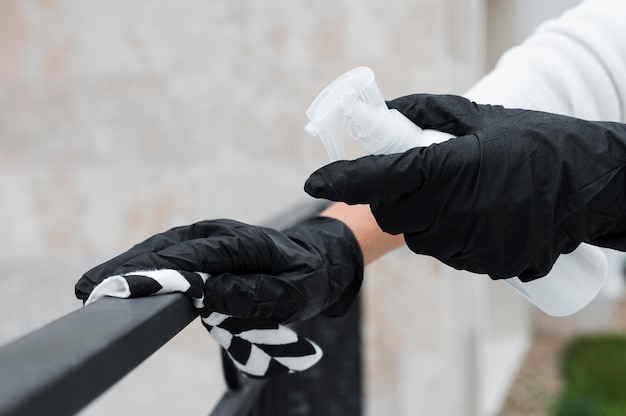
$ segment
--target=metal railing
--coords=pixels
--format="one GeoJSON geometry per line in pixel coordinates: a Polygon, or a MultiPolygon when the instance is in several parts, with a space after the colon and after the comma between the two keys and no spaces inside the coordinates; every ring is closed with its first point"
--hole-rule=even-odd
{"type": "MultiPolygon", "coordinates": [[[[131,299],[106,298],[71,313],[19,339],[0,348],[0,416],[69,415],[76,413],[113,385],[166,343],[198,316],[191,303],[183,294],[168,294],[159,296],[131,299]]],[[[298,332],[315,340],[324,349],[325,355],[321,362],[306,372],[278,377],[267,382],[242,378],[228,357],[223,353],[222,360],[227,390],[210,414],[214,416],[309,415],[357,415],[361,413],[360,309],[357,303],[345,317],[332,319],[320,317],[298,324],[298,332]]],[[[319,213],[326,205],[317,201],[298,206],[266,223],[269,227],[283,229],[319,213]]]]}

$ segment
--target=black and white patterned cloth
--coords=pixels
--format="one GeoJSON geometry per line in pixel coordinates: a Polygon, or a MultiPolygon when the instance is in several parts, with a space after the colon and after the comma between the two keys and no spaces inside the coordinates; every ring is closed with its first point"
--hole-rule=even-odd
{"type": "Polygon", "coordinates": [[[308,339],[301,337],[294,331],[288,327],[265,318],[237,318],[215,312],[207,311],[204,304],[204,283],[210,278],[209,274],[168,269],[153,270],[138,271],[121,275],[109,276],[94,288],[86,302],[86,306],[105,296],[124,298],[138,297],[179,292],[190,297],[201,318],[203,324],[210,334],[227,352],[238,369],[245,375],[252,378],[267,378],[282,374],[307,370],[322,358],[322,351],[320,347],[308,339]]]}

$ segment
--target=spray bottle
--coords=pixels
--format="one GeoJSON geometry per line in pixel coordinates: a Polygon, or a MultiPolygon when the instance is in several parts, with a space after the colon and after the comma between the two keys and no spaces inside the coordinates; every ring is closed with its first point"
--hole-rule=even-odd
{"type": "MultiPolygon", "coordinates": [[[[331,161],[345,159],[344,139],[346,127],[353,138],[361,141],[365,151],[370,154],[383,154],[400,153],[415,147],[440,143],[455,137],[450,134],[434,130],[421,129],[395,109],[388,109],[374,78],[373,70],[365,67],[358,67],[342,75],[325,88],[316,98],[306,112],[309,121],[305,128],[306,132],[313,136],[319,135],[331,161]]],[[[506,283],[548,315],[557,316],[567,316],[579,311],[593,300],[603,287],[608,273],[608,263],[605,255],[600,249],[583,244],[573,253],[561,256],[547,276],[530,282],[523,282],[517,277],[505,279],[506,283]]]]}

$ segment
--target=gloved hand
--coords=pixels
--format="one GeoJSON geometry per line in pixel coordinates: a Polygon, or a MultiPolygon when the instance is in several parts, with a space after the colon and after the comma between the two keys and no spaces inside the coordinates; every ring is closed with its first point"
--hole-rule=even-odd
{"type": "Polygon", "coordinates": [[[248,225],[232,220],[203,221],[188,226],[178,227],[152,237],[113,259],[86,272],[75,285],[77,298],[86,300],[94,288],[105,278],[135,271],[169,269],[211,274],[204,285],[204,306],[208,310],[236,317],[257,318],[268,318],[281,323],[299,321],[321,314],[336,316],[344,314],[357,296],[363,277],[363,262],[361,250],[350,229],[340,221],[331,218],[317,217],[281,232],[268,228],[248,225]]]}
{"type": "Polygon", "coordinates": [[[626,165],[626,125],[608,122],[592,122],[548,113],[475,104],[462,97],[429,95],[401,97],[388,103],[421,127],[445,131],[458,137],[449,141],[392,155],[368,156],[352,161],[338,161],[313,172],[304,189],[313,196],[351,204],[368,203],[381,228],[388,233],[404,235],[408,247],[415,252],[433,256],[454,268],[487,274],[494,279],[518,276],[525,282],[547,275],[559,254],[571,252],[582,242],[626,251],[626,201],[624,192],[626,165]]]}

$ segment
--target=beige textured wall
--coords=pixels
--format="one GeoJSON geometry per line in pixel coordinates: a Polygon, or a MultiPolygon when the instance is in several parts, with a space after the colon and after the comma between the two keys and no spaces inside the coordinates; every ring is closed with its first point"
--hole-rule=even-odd
{"type": "Polygon", "coordinates": [[[256,221],[303,195],[300,186],[310,171],[326,161],[318,142],[304,134],[305,109],[319,90],[340,73],[359,64],[373,67],[386,97],[417,91],[462,90],[477,75],[470,62],[456,62],[446,49],[457,45],[447,32],[445,3],[430,1],[373,2],[365,6],[356,1],[295,3],[286,1],[257,2],[144,2],[40,1],[5,0],[2,4],[2,38],[0,59],[2,175],[7,178],[3,187],[3,222],[2,259],[30,259],[33,249],[55,256],[110,253],[157,229],[199,218],[226,215],[256,221]]]}
{"type": "MultiPolygon", "coordinates": [[[[0,341],[4,342],[80,306],[73,298],[73,285],[82,271],[116,254],[141,239],[169,227],[206,218],[228,217],[257,223],[306,198],[301,188],[309,173],[327,161],[320,142],[304,134],[305,110],[318,92],[333,79],[350,68],[364,64],[373,68],[384,95],[388,98],[420,91],[462,93],[483,72],[483,3],[478,0],[267,1],[189,0],[182,1],[4,0],[0,3],[0,289],[0,341]]],[[[438,265],[400,251],[372,267],[366,285],[368,414],[453,414],[450,389],[462,382],[450,381],[443,342],[445,330],[438,265]]],[[[87,411],[91,414],[143,412],[173,414],[184,400],[190,414],[206,413],[222,388],[215,347],[198,323],[87,411]],[[154,397],[173,392],[190,396],[154,403],[154,397]]]]}

